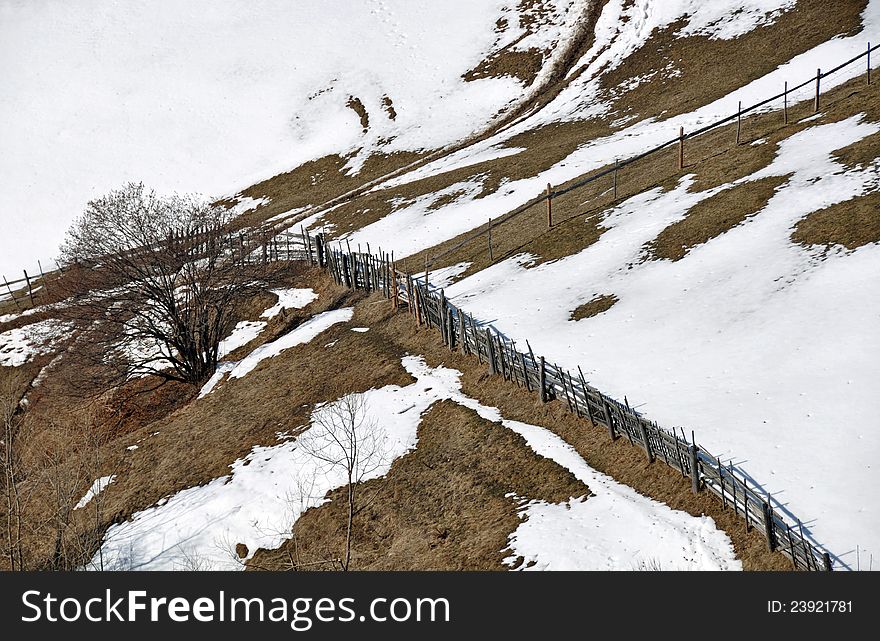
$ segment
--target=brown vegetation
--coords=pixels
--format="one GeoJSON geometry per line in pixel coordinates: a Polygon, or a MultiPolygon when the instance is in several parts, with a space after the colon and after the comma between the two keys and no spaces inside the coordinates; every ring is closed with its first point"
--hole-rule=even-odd
{"type": "Polygon", "coordinates": [[[580,320],[598,315],[610,309],[619,299],[613,294],[598,295],[586,303],[580,305],[571,312],[570,319],[575,321],[580,320]]]}
{"type": "Polygon", "coordinates": [[[758,212],[765,206],[778,186],[785,182],[787,177],[774,176],[754,181],[746,182],[725,189],[701,201],[689,209],[684,218],[666,227],[646,248],[650,258],[676,261],[682,259],[690,249],[719,236],[758,212]]]}
{"type": "Polygon", "coordinates": [[[880,243],[880,190],[839,203],[811,213],[797,223],[791,235],[791,241],[804,245],[822,245],[827,247],[841,245],[850,251],[871,243],[880,243]]]}

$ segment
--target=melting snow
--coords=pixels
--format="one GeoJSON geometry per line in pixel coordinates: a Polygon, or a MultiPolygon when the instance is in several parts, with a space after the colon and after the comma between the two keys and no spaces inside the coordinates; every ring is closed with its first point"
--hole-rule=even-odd
{"type": "Polygon", "coordinates": [[[304,307],[318,298],[318,294],[311,288],[293,288],[289,289],[274,289],[270,291],[278,297],[278,302],[274,305],[266,310],[261,314],[261,318],[273,318],[279,314],[283,309],[299,309],[304,307]]]}
{"type": "Polygon", "coordinates": [[[109,475],[95,480],[87,492],[80,500],[74,508],[74,510],[83,508],[95,497],[99,494],[111,483],[115,480],[115,475],[109,475]]]}
{"type": "Polygon", "coordinates": [[[308,342],[333,325],[351,320],[353,313],[353,308],[345,308],[321,313],[306,321],[290,332],[272,342],[267,343],[257,348],[237,364],[230,372],[230,378],[239,378],[243,377],[255,369],[262,360],[276,356],[287,349],[308,342]]]}
{"type": "MultiPolygon", "coordinates": [[[[550,569],[602,568],[613,562],[615,568],[635,567],[641,559],[658,559],[667,566],[711,569],[738,568],[729,539],[706,517],[696,518],[645,498],[591,470],[576,453],[543,428],[502,419],[500,412],[462,394],[458,371],[443,367],[429,368],[420,357],[406,356],[401,363],[417,381],[405,387],[392,385],[358,394],[364,402],[365,420],[381,427],[387,447],[385,462],[366,478],[384,476],[394,460],[415,448],[421,416],[435,401],[450,399],[523,435],[532,449],[571,470],[597,495],[581,503],[573,500],[571,508],[588,522],[578,525],[561,513],[569,510],[569,505],[532,504],[526,507],[529,517],[511,537],[511,548],[517,553],[550,569]],[[609,530],[600,536],[593,524],[597,519],[609,521],[609,530]]],[[[246,457],[232,464],[230,474],[201,486],[184,490],[108,529],[101,551],[105,568],[157,570],[183,569],[194,559],[213,569],[239,569],[233,550],[237,543],[244,543],[252,553],[258,548],[276,548],[290,535],[292,525],[307,508],[324,504],[326,492],[346,484],[341,470],[329,470],[291,439],[270,447],[255,447],[246,457]]]]}

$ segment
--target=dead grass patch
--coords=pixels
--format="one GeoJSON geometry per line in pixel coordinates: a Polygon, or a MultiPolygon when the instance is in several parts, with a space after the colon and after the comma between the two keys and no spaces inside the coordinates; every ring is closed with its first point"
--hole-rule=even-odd
{"type": "MultiPolygon", "coordinates": [[[[356,516],[351,569],[366,570],[503,570],[509,535],[520,524],[515,496],[556,503],[591,494],[588,488],[563,467],[532,452],[522,437],[496,423],[480,418],[476,413],[450,401],[440,401],[425,414],[418,431],[418,444],[415,450],[395,461],[386,477],[362,483],[361,496],[373,497],[367,508],[356,516]]],[[[346,504],[343,489],[329,493],[330,502],[307,511],[295,524],[295,536],[277,550],[259,550],[249,564],[252,569],[322,568],[315,562],[339,556],[344,542],[346,504]]]]}
{"type": "Polygon", "coordinates": [[[572,311],[569,319],[575,321],[596,316],[607,311],[619,300],[617,296],[613,294],[598,295],[586,303],[580,305],[572,311]]]}
{"type": "Polygon", "coordinates": [[[865,137],[865,138],[837,151],[832,154],[834,158],[849,168],[863,168],[880,157],[880,133],[876,133],[865,137]]]}
{"type": "Polygon", "coordinates": [[[787,180],[787,176],[774,176],[754,181],[746,182],[724,190],[699,202],[688,210],[686,217],[668,226],[652,241],[647,245],[646,250],[650,258],[677,261],[681,259],[694,247],[719,236],[758,212],[765,206],[777,188],[787,180]]]}
{"type": "Polygon", "coordinates": [[[346,106],[354,111],[358,115],[363,133],[367,133],[369,128],[369,115],[365,107],[360,99],[354,96],[349,96],[346,106]]]}
{"type": "Polygon", "coordinates": [[[371,333],[386,335],[409,353],[422,354],[430,366],[442,365],[461,370],[463,391],[487,405],[498,407],[505,418],[539,425],[552,431],[574,447],[594,469],[606,474],[648,496],[696,516],[707,515],[713,518],[717,526],[727,532],[746,570],[788,570],[792,564],[781,554],[768,552],[764,538],[756,531],[745,532],[745,522],[731,510],[723,508],[720,500],[705,492],[695,495],[691,493],[689,480],[660,462],[648,464],[642,451],[630,445],[626,439],[610,440],[607,431],[569,413],[563,402],[556,401],[543,405],[536,396],[496,376],[492,376],[472,358],[450,351],[439,342],[435,332],[417,328],[406,314],[393,314],[385,301],[369,307],[360,304],[354,321],[371,326],[371,333]]]}
{"type": "Polygon", "coordinates": [[[880,243],[880,192],[874,192],[839,203],[811,213],[797,223],[791,235],[791,241],[806,246],[815,245],[823,245],[827,247],[841,245],[850,251],[871,243],[880,243]]]}
{"type": "MultiPolygon", "coordinates": [[[[734,39],[713,39],[703,36],[676,37],[687,22],[684,18],[660,31],[655,31],[640,49],[632,53],[615,69],[602,75],[602,85],[606,99],[610,100],[615,110],[633,112],[642,116],[667,118],[691,111],[698,105],[707,104],[768,73],[792,58],[839,34],[854,35],[861,24],[861,14],[866,4],[865,0],[831,3],[824,0],[799,0],[796,7],[778,16],[772,23],[758,27],[734,39]],[[632,78],[650,76],[631,90],[622,90],[621,86],[632,78]]],[[[788,81],[793,85],[805,79],[793,78],[788,81]]]]}

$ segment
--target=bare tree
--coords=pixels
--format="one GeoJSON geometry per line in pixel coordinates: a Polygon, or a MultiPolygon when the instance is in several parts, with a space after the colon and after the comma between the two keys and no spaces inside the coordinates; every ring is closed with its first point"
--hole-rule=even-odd
{"type": "Polygon", "coordinates": [[[229,211],[191,196],[160,197],[140,184],[131,184],[88,203],[86,210],[68,231],[61,258],[74,272],[62,317],[71,322],[84,340],[77,341],[77,346],[88,346],[93,362],[104,367],[109,365],[121,380],[144,375],[197,384],[211,376],[216,368],[220,342],[231,329],[234,302],[257,290],[260,274],[234,261],[234,239],[228,231],[229,211]]]}
{"type": "Polygon", "coordinates": [[[299,447],[325,465],[323,472],[329,475],[341,474],[345,481],[347,517],[342,569],[348,571],[351,559],[351,548],[354,517],[364,505],[357,485],[384,466],[388,456],[387,439],[384,432],[375,422],[368,419],[363,395],[349,394],[316,410],[311,428],[298,438],[299,447]]]}

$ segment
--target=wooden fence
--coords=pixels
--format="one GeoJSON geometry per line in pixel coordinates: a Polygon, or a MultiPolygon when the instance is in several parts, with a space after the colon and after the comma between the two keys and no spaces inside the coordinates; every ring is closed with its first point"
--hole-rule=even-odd
{"type": "Polygon", "coordinates": [[[338,284],[361,291],[381,293],[397,309],[405,309],[419,325],[435,329],[448,349],[474,356],[488,367],[490,372],[539,395],[543,403],[559,399],[572,413],[608,430],[611,439],[624,438],[644,451],[648,462],[662,462],[690,479],[693,493],[708,491],[720,497],[722,503],[744,519],[747,531],[753,528],[764,534],[769,550],[784,553],[798,570],[832,571],[831,555],[809,541],[799,520],[791,526],[774,507],[771,499],[730,465],[726,465],[691,438],[663,428],[629,406],[604,394],[586,382],[579,366],[576,372],[566,370],[534,353],[526,340],[527,351],[523,351],[491,325],[480,322],[447,300],[443,290],[430,286],[428,273],[415,276],[397,269],[393,256],[381,251],[377,254],[354,251],[337,242],[334,249],[321,235],[311,236],[303,232],[299,234],[283,233],[271,241],[278,251],[269,250],[265,259],[305,260],[327,270],[338,284]]]}

